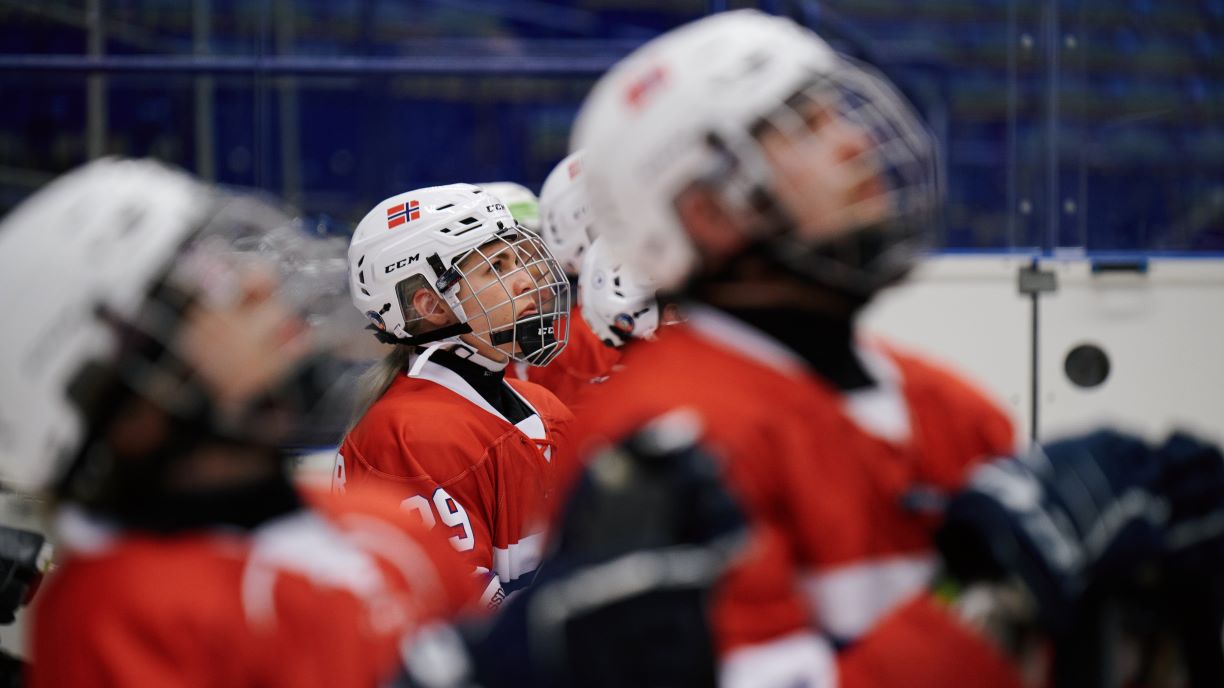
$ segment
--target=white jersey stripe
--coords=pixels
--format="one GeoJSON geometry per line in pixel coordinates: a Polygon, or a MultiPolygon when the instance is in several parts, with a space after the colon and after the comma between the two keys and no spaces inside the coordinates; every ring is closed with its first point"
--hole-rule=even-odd
{"type": "Polygon", "coordinates": [[[933,578],[936,568],[935,557],[929,553],[919,555],[899,556],[863,561],[803,576],[802,585],[817,620],[824,631],[839,641],[852,641],[871,629],[879,619],[928,586],[933,578]]]}
{"type": "Polygon", "coordinates": [[[539,566],[543,551],[545,537],[544,533],[537,533],[519,539],[517,543],[510,544],[505,548],[493,547],[493,557],[494,569],[501,581],[507,583],[535,570],[539,566]]]}
{"type": "Polygon", "coordinates": [[[807,630],[785,636],[769,642],[737,648],[723,657],[719,672],[719,685],[723,688],[792,688],[798,686],[806,688],[835,688],[838,683],[836,657],[828,641],[807,630]]]}

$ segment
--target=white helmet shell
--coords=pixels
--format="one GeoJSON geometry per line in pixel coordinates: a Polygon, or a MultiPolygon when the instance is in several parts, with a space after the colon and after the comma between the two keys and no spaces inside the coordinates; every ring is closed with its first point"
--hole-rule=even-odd
{"type": "Polygon", "coordinates": [[[834,51],[818,37],[790,21],[751,10],[720,13],[686,25],[650,41],[613,67],[596,85],[579,112],[570,147],[586,150],[586,176],[599,234],[609,236],[611,250],[637,263],[640,269],[660,280],[661,289],[680,285],[697,266],[698,256],[672,205],[682,190],[720,164],[715,152],[705,143],[710,133],[728,132],[728,139],[735,140],[815,74],[832,71],[837,61],[834,51]]]}
{"type": "Polygon", "coordinates": [[[68,383],[87,361],[108,358],[118,346],[113,331],[96,316],[99,308],[121,317],[132,317],[143,304],[152,285],[161,277],[180,246],[205,218],[211,207],[212,191],[184,173],[151,161],[101,159],[60,177],[20,205],[0,225],[0,320],[8,324],[0,343],[0,482],[13,489],[32,490],[47,488],[65,469],[84,439],[86,423],[68,397],[68,383]]]}
{"type": "Polygon", "coordinates": [[[590,207],[590,199],[586,187],[586,178],[584,172],[583,151],[579,150],[566,157],[550,172],[543,185],[540,198],[541,235],[547,243],[564,271],[571,276],[578,276],[582,265],[583,255],[597,235],[590,207]]]}
{"type": "Polygon", "coordinates": [[[516,221],[521,225],[538,234],[540,230],[540,220],[539,199],[531,190],[519,183],[504,181],[483,183],[477,185],[502,201],[516,221]]]}
{"type": "MultiPolygon", "coordinates": [[[[554,332],[555,322],[569,310],[568,281],[539,237],[518,224],[501,199],[473,184],[454,184],[414,190],[385,199],[374,207],[359,224],[349,245],[350,289],[354,306],[368,317],[375,328],[406,344],[426,340],[416,336],[414,321],[406,320],[411,305],[402,301],[398,286],[416,275],[423,276],[425,283],[443,298],[462,322],[470,323],[481,315],[479,299],[460,300],[458,282],[468,278],[455,267],[469,253],[499,239],[514,249],[527,265],[521,268],[531,275],[537,300],[533,323],[541,333],[548,332],[543,352],[509,355],[513,358],[535,365],[544,365],[563,349],[567,332],[554,332]]],[[[495,345],[498,334],[488,329],[474,333],[495,345]]],[[[503,282],[508,304],[518,299],[503,282]]]]}
{"type": "Polygon", "coordinates": [[[591,245],[586,254],[579,277],[579,284],[583,318],[599,338],[607,345],[619,347],[633,338],[651,338],[660,325],[660,311],[654,284],[643,277],[607,250],[607,240],[598,237],[591,245]]]}
{"type": "MultiPolygon", "coordinates": [[[[684,192],[697,186],[712,189],[732,215],[746,218],[741,227],[749,240],[761,240],[782,266],[803,277],[857,294],[869,294],[900,276],[925,244],[939,200],[938,154],[933,138],[897,91],[874,70],[835,53],[821,38],[791,21],[747,9],[714,15],[694,22],[648,42],[612,68],[596,85],[577,116],[571,147],[584,150],[587,186],[599,235],[609,237],[610,248],[668,289],[682,285],[698,268],[700,248],[686,232],[675,207],[684,192]],[[837,136],[851,129],[864,141],[845,174],[869,172],[880,190],[868,199],[879,211],[869,216],[851,214],[839,225],[841,205],[821,210],[830,216],[805,212],[804,191],[788,185],[810,183],[819,176],[808,169],[794,179],[778,177],[756,136],[772,129],[810,151],[828,135],[824,150],[834,147],[837,136]],[[808,122],[800,110],[808,104],[827,110],[847,126],[825,128],[808,122]],[[828,222],[830,226],[800,234],[795,228],[828,222]]],[[[860,202],[835,196],[836,202],[860,202]]]]}

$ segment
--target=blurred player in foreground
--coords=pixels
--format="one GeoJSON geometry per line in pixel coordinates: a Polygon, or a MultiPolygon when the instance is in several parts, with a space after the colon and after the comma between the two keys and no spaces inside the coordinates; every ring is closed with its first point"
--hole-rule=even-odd
{"type": "Polygon", "coordinates": [[[588,446],[619,439],[646,421],[676,408],[692,407],[701,415],[711,450],[725,458],[728,478],[758,528],[749,560],[728,578],[713,613],[726,685],[784,685],[798,680],[862,682],[888,656],[915,656],[904,664],[911,677],[949,669],[952,658],[982,679],[1009,671],[999,656],[920,595],[934,576],[933,514],[903,506],[912,495],[945,495],[957,488],[969,467],[983,458],[1012,452],[1013,430],[1002,412],[959,379],[930,365],[855,337],[854,316],[876,291],[902,278],[924,245],[940,199],[934,143],[904,101],[875,73],[837,57],[820,39],[783,19],[734,12],[697,22],[648,44],[614,68],[594,89],[576,124],[574,146],[586,148],[588,181],[596,219],[611,250],[667,290],[689,285],[688,323],[625,352],[625,370],[592,401],[603,413],[585,417],[580,441],[588,446]],[[918,651],[875,627],[897,610],[928,630],[918,651]],[[850,645],[857,651],[838,660],[836,647],[850,645]]]}
{"type": "Polygon", "coordinates": [[[399,671],[401,649],[423,625],[452,614],[475,594],[454,552],[388,501],[310,493],[292,485],[281,448],[327,393],[329,299],[316,298],[343,276],[343,245],[313,239],[277,209],[254,198],[221,192],[154,162],[103,159],[64,176],[22,204],[0,226],[0,266],[6,334],[0,347],[0,479],[10,488],[49,492],[57,503],[55,523],[61,562],[38,595],[33,622],[31,683],[36,686],[152,685],[377,686],[399,671]]]}
{"type": "MultiPolygon", "coordinates": [[[[701,20],[643,45],[601,79],[582,108],[572,141],[584,158],[594,217],[611,251],[664,289],[685,289],[688,322],[626,347],[622,371],[594,391],[577,423],[578,449],[593,458],[559,527],[563,546],[575,529],[592,538],[593,524],[618,524],[588,492],[622,494],[635,475],[659,472],[660,461],[608,461],[607,456],[642,456],[641,432],[681,412],[693,417],[698,446],[718,457],[754,528],[747,554],[717,589],[711,615],[723,686],[1019,686],[1028,628],[1056,636],[1066,632],[1088,590],[1125,580],[1148,562],[1166,564],[1219,538],[1206,525],[1219,520],[1224,464],[1217,449],[1180,436],[1156,451],[1124,436],[1105,433],[986,463],[1014,451],[1012,427],[1003,412],[959,378],[919,359],[855,337],[855,315],[878,291],[902,279],[929,240],[942,197],[935,143],[903,98],[874,70],[836,54],[816,36],[786,20],[738,11],[701,20]],[[928,593],[940,574],[955,582],[940,601],[928,593]],[[941,522],[944,558],[934,547],[941,522]]],[[[661,530],[638,537],[643,549],[541,584],[508,609],[502,625],[523,618],[524,662],[535,665],[535,681],[565,684],[592,673],[611,685],[707,685],[698,643],[616,615],[627,594],[683,577],[684,566],[657,555],[689,541],[661,530]],[[603,632],[624,644],[584,642],[574,615],[610,619],[603,632]],[[694,650],[690,672],[678,670],[694,650]],[[573,592],[603,590],[587,600],[573,592]]],[[[646,491],[629,510],[655,514],[667,500],[646,491]]],[[[556,561],[574,567],[574,549],[561,546],[556,561]]]]}
{"type": "Polygon", "coordinates": [[[468,183],[410,191],[381,201],[359,224],[350,245],[350,286],[354,305],[370,319],[375,336],[395,349],[367,374],[356,423],[340,447],[332,480],[336,490],[365,483],[384,484],[427,524],[439,528],[487,580],[483,599],[490,607],[532,579],[542,550],[545,509],[571,414],[548,390],[529,382],[504,378],[508,365],[517,361],[533,367],[550,365],[565,347],[570,285],[538,236],[517,224],[500,199],[468,183]]]}

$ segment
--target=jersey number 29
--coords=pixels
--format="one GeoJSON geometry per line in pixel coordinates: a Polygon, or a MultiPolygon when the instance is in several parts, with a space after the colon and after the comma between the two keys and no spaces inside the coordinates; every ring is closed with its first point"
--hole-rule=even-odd
{"type": "Polygon", "coordinates": [[[402,507],[416,512],[427,527],[434,528],[439,520],[448,527],[462,529],[448,540],[456,550],[461,552],[473,549],[475,544],[470,520],[464,508],[443,489],[439,486],[428,499],[422,495],[415,495],[400,502],[402,507]]]}

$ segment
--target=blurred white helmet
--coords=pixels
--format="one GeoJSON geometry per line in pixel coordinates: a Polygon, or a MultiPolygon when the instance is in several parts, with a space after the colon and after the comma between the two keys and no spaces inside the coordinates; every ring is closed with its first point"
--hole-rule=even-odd
{"type": "Polygon", "coordinates": [[[520,184],[514,182],[503,181],[476,184],[498,198],[504,203],[516,222],[535,233],[540,234],[540,218],[539,199],[531,190],[520,184]]]}
{"type": "Polygon", "coordinates": [[[660,324],[660,309],[654,285],[608,251],[605,238],[598,238],[591,245],[585,256],[579,278],[579,287],[583,318],[599,338],[608,346],[619,347],[634,338],[651,338],[660,324]]]}
{"type": "MultiPolygon", "coordinates": [[[[904,274],[925,242],[939,198],[939,171],[934,141],[901,96],[873,70],[837,54],[816,35],[786,19],[747,10],[709,16],[656,38],[629,55],[601,78],[581,108],[570,146],[585,150],[586,178],[599,235],[608,236],[614,251],[660,281],[661,289],[676,288],[699,269],[703,246],[694,244],[678,216],[677,201],[696,187],[712,192],[731,217],[737,217],[749,243],[757,243],[782,266],[805,278],[866,295],[904,274]],[[812,190],[785,188],[760,142],[761,134],[779,132],[801,146],[818,147],[826,131],[808,117],[809,108],[824,112],[861,130],[865,144],[852,163],[869,171],[881,191],[870,199],[889,208],[863,221],[847,221],[835,231],[801,232],[797,228],[829,219],[796,215],[790,202],[812,190]]],[[[832,170],[822,169],[808,176],[831,176],[832,170]]]]}
{"type": "Polygon", "coordinates": [[[577,151],[564,158],[549,174],[542,188],[540,199],[541,235],[552,250],[563,270],[572,277],[579,274],[583,259],[583,255],[597,235],[590,208],[590,202],[583,170],[583,151],[577,151]]]}
{"type": "Polygon", "coordinates": [[[114,333],[94,312],[101,307],[124,318],[133,316],[181,243],[203,220],[209,208],[208,197],[190,177],[150,162],[105,159],[60,177],[15,209],[0,226],[0,279],[6,336],[0,337],[0,452],[4,482],[21,489],[45,488],[66,466],[85,436],[86,422],[75,409],[67,389],[86,361],[112,356],[116,346],[114,333]]]}
{"type": "MultiPolygon", "coordinates": [[[[243,417],[218,418],[209,393],[207,373],[194,368],[177,340],[191,304],[221,304],[241,296],[234,276],[253,267],[260,253],[259,268],[295,270],[299,277],[291,288],[302,301],[291,309],[305,318],[326,314],[310,307],[328,280],[312,278],[329,267],[313,253],[289,245],[298,240],[313,241],[276,208],[254,198],[219,192],[182,172],[151,161],[101,159],[62,176],[25,201],[0,223],[0,318],[7,326],[0,340],[0,482],[15,489],[38,490],[61,484],[75,464],[74,480],[95,487],[112,468],[100,448],[106,441],[101,429],[121,394],[136,393],[172,417],[210,424],[208,430],[238,440],[259,437],[271,443],[286,439],[282,433],[270,439],[272,422],[252,405],[243,417]]],[[[343,243],[334,252],[332,281],[343,286],[343,243]]],[[[275,366],[278,375],[288,375],[304,353],[299,351],[275,366]]],[[[272,287],[280,294],[287,284],[272,287]]]]}
{"type": "Polygon", "coordinates": [[[465,183],[419,189],[391,197],[377,204],[358,225],[349,248],[351,302],[371,321],[375,333],[383,342],[421,345],[471,332],[513,359],[533,365],[545,365],[562,351],[568,336],[569,282],[538,235],[518,225],[501,200],[477,186],[465,183]],[[413,295],[422,288],[429,288],[444,299],[461,322],[434,330],[423,330],[424,321],[412,304],[413,295]],[[494,276],[497,304],[482,304],[482,286],[469,280],[478,268],[494,276]],[[493,322],[492,312],[506,305],[512,309],[512,322],[503,325],[493,322]],[[517,267],[507,270],[489,261],[509,249],[517,267]],[[517,294],[511,284],[522,274],[530,280],[530,290],[517,294]],[[460,265],[471,255],[483,258],[465,271],[460,265]],[[460,298],[460,283],[467,284],[468,297],[460,298]]]}

